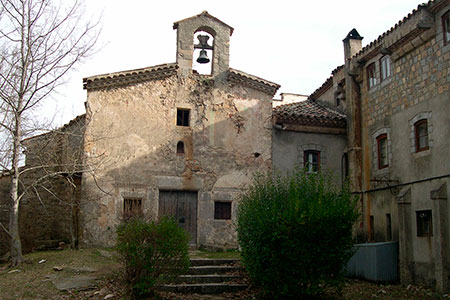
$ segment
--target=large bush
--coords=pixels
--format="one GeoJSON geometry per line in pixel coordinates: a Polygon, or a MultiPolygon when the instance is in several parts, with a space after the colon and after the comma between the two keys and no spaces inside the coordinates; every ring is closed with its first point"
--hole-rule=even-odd
{"type": "Polygon", "coordinates": [[[188,234],[181,228],[176,223],[173,219],[164,217],[157,221],[146,222],[140,218],[132,219],[118,227],[117,231],[118,239],[117,249],[120,258],[125,268],[125,276],[133,297],[138,298],[152,296],[156,285],[163,283],[177,275],[186,271],[189,265],[188,246],[188,234]]]}
{"type": "Polygon", "coordinates": [[[317,174],[307,174],[302,171],[297,171],[287,176],[271,174],[256,176],[254,182],[243,196],[238,211],[237,231],[243,262],[253,283],[261,288],[263,295],[270,299],[287,299],[320,294],[326,286],[336,286],[343,280],[343,267],[351,256],[352,238],[352,227],[357,218],[356,203],[348,189],[335,186],[330,177],[317,174]]]}

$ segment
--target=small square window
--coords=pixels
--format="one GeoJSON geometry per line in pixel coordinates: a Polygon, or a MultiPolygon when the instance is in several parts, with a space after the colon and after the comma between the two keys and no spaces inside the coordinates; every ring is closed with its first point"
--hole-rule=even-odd
{"type": "Polygon", "coordinates": [[[423,151],[429,149],[428,136],[428,127],[426,118],[421,120],[417,121],[414,125],[415,132],[415,136],[416,152],[417,152],[423,151]]]}
{"type": "Polygon", "coordinates": [[[128,219],[134,217],[143,215],[142,214],[142,199],[136,198],[124,198],[124,219],[128,219]]]}
{"type": "Polygon", "coordinates": [[[378,163],[378,168],[381,169],[388,167],[389,163],[388,162],[388,143],[387,134],[381,134],[376,138],[377,142],[378,163]]]}
{"type": "Polygon", "coordinates": [[[423,210],[421,211],[416,211],[417,231],[417,236],[420,237],[433,236],[432,223],[432,211],[430,210],[423,210]]]}
{"type": "Polygon", "coordinates": [[[380,61],[380,73],[381,81],[382,81],[388,78],[392,75],[391,61],[390,56],[383,56],[380,61]]]}
{"type": "Polygon", "coordinates": [[[218,219],[227,220],[231,219],[231,202],[215,202],[214,205],[214,219],[218,219]]]}
{"type": "Polygon", "coordinates": [[[188,109],[181,109],[177,108],[177,126],[189,126],[189,120],[190,110],[188,109]]]}
{"type": "Polygon", "coordinates": [[[309,150],[304,152],[304,167],[308,173],[316,173],[319,171],[320,167],[320,152],[318,151],[313,151],[309,150]]]}
{"type": "Polygon", "coordinates": [[[371,63],[373,64],[368,65],[367,70],[367,79],[368,87],[369,89],[376,85],[376,80],[375,63],[371,63]]]}
{"type": "Polygon", "coordinates": [[[446,45],[450,43],[450,11],[449,9],[442,17],[442,23],[443,31],[444,45],[446,45]]]}

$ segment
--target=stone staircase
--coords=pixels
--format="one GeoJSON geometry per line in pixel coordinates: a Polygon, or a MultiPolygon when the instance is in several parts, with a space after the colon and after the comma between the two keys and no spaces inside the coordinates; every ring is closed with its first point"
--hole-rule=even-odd
{"type": "Polygon", "coordinates": [[[158,290],[166,292],[189,294],[193,293],[198,294],[210,294],[233,293],[246,289],[249,286],[243,282],[243,278],[241,276],[242,268],[239,264],[239,259],[213,259],[195,258],[197,259],[190,259],[191,265],[187,273],[176,278],[174,283],[159,286],[158,290]]]}

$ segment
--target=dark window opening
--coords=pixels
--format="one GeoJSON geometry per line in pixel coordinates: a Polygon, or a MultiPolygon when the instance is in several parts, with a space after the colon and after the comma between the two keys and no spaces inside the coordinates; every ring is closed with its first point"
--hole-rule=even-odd
{"type": "Polygon", "coordinates": [[[376,76],[375,67],[375,63],[371,63],[367,68],[367,79],[368,87],[369,89],[374,86],[376,85],[376,76]]]}
{"type": "Polygon", "coordinates": [[[320,152],[318,151],[309,150],[304,152],[304,167],[308,173],[315,173],[319,171],[320,167],[320,152]]]}
{"type": "Polygon", "coordinates": [[[261,156],[261,154],[257,152],[255,152],[254,155],[255,158],[257,158],[261,156]]]}
{"type": "Polygon", "coordinates": [[[444,45],[446,45],[450,43],[450,10],[443,15],[442,19],[443,35],[444,41],[444,45]]]}
{"type": "Polygon", "coordinates": [[[189,118],[190,110],[188,109],[177,109],[177,126],[189,126],[189,118]]]}
{"type": "Polygon", "coordinates": [[[414,124],[415,132],[415,136],[416,152],[424,151],[425,150],[429,149],[428,140],[428,131],[427,120],[423,119],[418,121],[414,124]]]}
{"type": "Polygon", "coordinates": [[[177,149],[176,153],[179,155],[181,155],[185,154],[184,143],[181,141],[180,140],[177,144],[177,149]]]}
{"type": "Polygon", "coordinates": [[[392,75],[391,61],[390,56],[383,56],[380,61],[380,73],[381,81],[382,81],[388,78],[392,75]]]}
{"type": "Polygon", "coordinates": [[[382,134],[377,137],[377,143],[378,163],[378,168],[381,169],[388,167],[389,163],[388,162],[388,145],[387,134],[382,134]]]}
{"type": "Polygon", "coordinates": [[[142,199],[136,198],[124,198],[124,218],[127,219],[134,217],[141,216],[142,214],[142,199]]]}
{"type": "Polygon", "coordinates": [[[227,220],[231,219],[231,202],[215,202],[214,205],[214,219],[218,219],[227,220]]]}
{"type": "Polygon", "coordinates": [[[416,211],[417,231],[417,236],[420,237],[433,236],[432,227],[432,211],[430,210],[423,210],[421,211],[416,211]]]}
{"type": "Polygon", "coordinates": [[[391,214],[387,213],[389,214],[386,214],[386,239],[387,241],[391,241],[392,239],[392,231],[391,218],[391,214]]]}

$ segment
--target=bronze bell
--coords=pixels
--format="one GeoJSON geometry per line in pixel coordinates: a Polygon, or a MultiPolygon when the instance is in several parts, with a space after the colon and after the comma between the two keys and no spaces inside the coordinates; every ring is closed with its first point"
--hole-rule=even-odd
{"type": "Polygon", "coordinates": [[[206,50],[202,49],[200,52],[199,56],[197,60],[197,62],[201,64],[205,64],[210,62],[210,60],[207,56],[207,54],[206,50]]]}

